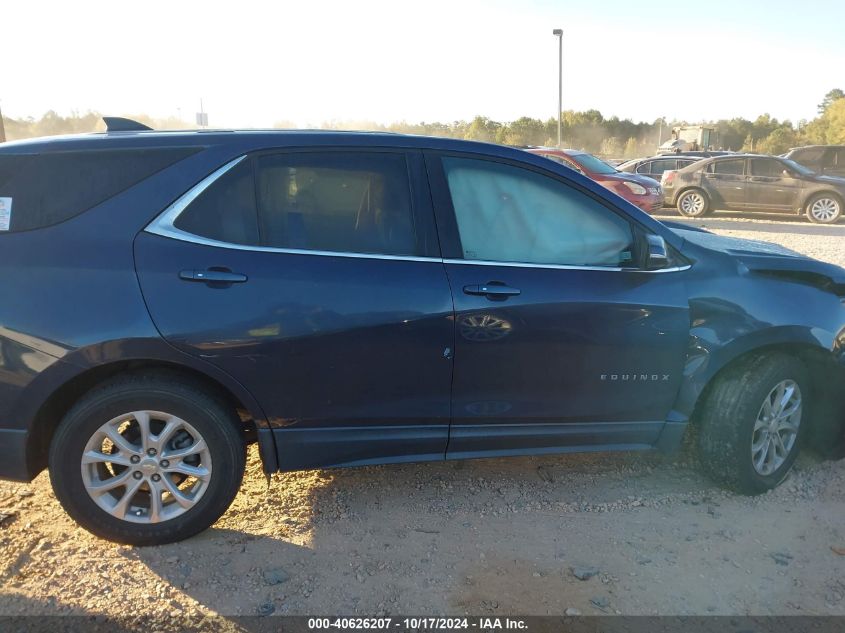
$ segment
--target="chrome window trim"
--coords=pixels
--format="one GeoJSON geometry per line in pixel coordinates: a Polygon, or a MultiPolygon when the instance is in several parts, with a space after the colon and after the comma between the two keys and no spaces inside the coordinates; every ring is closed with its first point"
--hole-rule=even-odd
{"type": "Polygon", "coordinates": [[[447,264],[493,266],[523,268],[534,268],[558,270],[575,270],[598,271],[628,272],[647,273],[665,273],[683,271],[690,268],[691,264],[662,269],[649,270],[637,268],[633,268],[594,266],[565,265],[551,264],[541,264],[517,262],[501,262],[486,260],[444,259],[443,262],[447,264]]]}
{"type": "Polygon", "coordinates": [[[175,234],[184,235],[194,235],[175,228],[174,223],[182,212],[201,194],[218,179],[245,159],[247,155],[242,155],[227,163],[213,172],[191,188],[174,202],[146,227],[145,231],[167,237],[175,237],[175,234]]]}
{"type": "Polygon", "coordinates": [[[689,269],[690,265],[654,270],[612,267],[564,265],[515,262],[503,262],[484,260],[447,259],[432,257],[312,250],[283,248],[236,244],[207,238],[184,231],[175,227],[174,223],[185,209],[214,182],[245,159],[247,155],[242,155],[219,168],[191,188],[154,219],[144,230],[148,233],[200,245],[235,250],[270,253],[365,259],[411,261],[418,262],[437,262],[445,264],[493,266],[521,268],[534,268],[560,270],[575,270],[662,273],[675,272],[689,269]]]}

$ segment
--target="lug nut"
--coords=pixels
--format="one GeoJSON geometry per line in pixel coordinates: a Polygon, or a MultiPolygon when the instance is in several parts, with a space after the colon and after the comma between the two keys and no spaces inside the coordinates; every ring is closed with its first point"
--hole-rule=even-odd
{"type": "Polygon", "coordinates": [[[149,450],[148,448],[147,454],[151,457],[155,456],[157,453],[156,449],[152,448],[150,448],[149,450]]]}
{"type": "Polygon", "coordinates": [[[152,480],[152,481],[156,482],[160,481],[161,477],[159,474],[153,474],[151,478],[152,480]]]}
{"type": "Polygon", "coordinates": [[[133,478],[137,480],[141,479],[143,476],[141,472],[139,471],[135,471],[133,474],[133,478]]]}
{"type": "Polygon", "coordinates": [[[132,455],[130,459],[131,463],[135,464],[139,463],[141,458],[137,455],[132,455]]]}
{"type": "Polygon", "coordinates": [[[160,462],[160,466],[163,468],[168,468],[170,465],[169,460],[168,460],[165,459],[160,462]]]}

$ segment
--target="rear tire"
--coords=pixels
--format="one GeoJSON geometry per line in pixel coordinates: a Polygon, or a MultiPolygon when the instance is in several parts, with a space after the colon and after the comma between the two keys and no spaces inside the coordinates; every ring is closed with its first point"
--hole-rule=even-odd
{"type": "Polygon", "coordinates": [[[708,214],[710,205],[709,200],[705,192],[699,189],[688,189],[680,194],[676,202],[676,206],[679,214],[685,217],[696,218],[703,217],[708,214]]]}
{"type": "Polygon", "coordinates": [[[809,220],[814,223],[829,224],[836,223],[842,215],[842,200],[833,194],[823,193],[811,197],[807,203],[805,210],[806,215],[809,220]]]}
{"type": "Polygon", "coordinates": [[[203,386],[170,374],[132,375],[119,377],[88,393],[65,416],[51,442],[49,458],[50,477],[55,494],[69,515],[81,526],[98,536],[116,542],[134,545],[156,545],[182,540],[208,528],[224,513],[238,492],[245,468],[245,444],[240,421],[233,411],[206,391],[203,386]]]}
{"type": "Polygon", "coordinates": [[[759,494],[775,487],[785,479],[798,455],[808,423],[808,407],[811,388],[806,368],[802,362],[782,353],[770,353],[755,356],[728,368],[718,376],[707,394],[700,413],[699,451],[703,467],[712,478],[727,487],[748,495],[759,494]],[[786,402],[780,409],[781,400],[786,402]]]}

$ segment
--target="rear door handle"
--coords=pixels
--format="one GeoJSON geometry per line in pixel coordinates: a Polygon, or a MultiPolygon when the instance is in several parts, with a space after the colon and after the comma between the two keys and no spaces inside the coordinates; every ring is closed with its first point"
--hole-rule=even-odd
{"type": "Polygon", "coordinates": [[[503,284],[495,283],[490,283],[481,285],[468,285],[463,288],[464,293],[470,295],[480,295],[495,298],[506,298],[512,296],[516,296],[521,294],[520,290],[503,284]]]}
{"type": "Polygon", "coordinates": [[[179,274],[180,279],[187,281],[192,281],[210,283],[224,283],[226,284],[247,282],[248,278],[246,275],[232,272],[228,270],[219,270],[209,269],[207,270],[182,270],[179,274]]]}

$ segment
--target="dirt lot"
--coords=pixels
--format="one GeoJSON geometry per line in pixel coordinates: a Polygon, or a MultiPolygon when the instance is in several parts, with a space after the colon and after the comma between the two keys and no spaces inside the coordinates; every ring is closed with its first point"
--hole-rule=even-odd
{"type": "MultiPolygon", "coordinates": [[[[46,472],[29,485],[0,483],[0,513],[14,513],[0,526],[0,614],[150,614],[178,618],[187,614],[548,614],[670,614],[845,614],[845,461],[826,462],[804,454],[790,478],[777,491],[752,499],[724,493],[699,474],[691,450],[669,459],[656,454],[602,454],[396,466],[277,475],[268,489],[253,449],[241,493],[230,511],[209,531],[186,542],[165,547],[133,549],[98,540],[74,526],[53,497],[46,472]]],[[[723,234],[775,241],[818,258],[845,265],[845,226],[821,227],[798,222],[747,221],[721,216],[696,222],[723,234]]]]}

